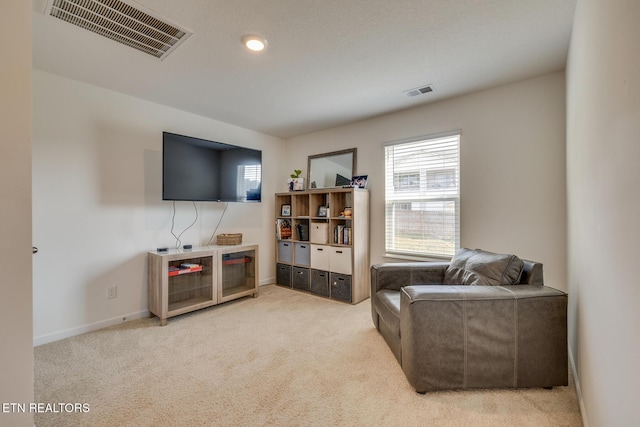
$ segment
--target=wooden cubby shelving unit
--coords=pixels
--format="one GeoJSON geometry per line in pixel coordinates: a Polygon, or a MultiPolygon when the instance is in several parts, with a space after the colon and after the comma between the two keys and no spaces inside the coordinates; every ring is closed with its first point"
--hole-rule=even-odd
{"type": "Polygon", "coordinates": [[[315,190],[275,193],[276,223],[276,281],[279,285],[354,304],[368,298],[370,293],[369,264],[369,194],[366,189],[352,188],[327,188],[315,190]],[[283,234],[277,232],[280,222],[289,222],[292,228],[290,238],[281,238],[283,234]],[[291,205],[290,216],[282,216],[282,205],[291,205]],[[320,207],[329,205],[325,216],[320,216],[320,207]],[[299,234],[299,227],[302,227],[303,236],[299,234]]]}

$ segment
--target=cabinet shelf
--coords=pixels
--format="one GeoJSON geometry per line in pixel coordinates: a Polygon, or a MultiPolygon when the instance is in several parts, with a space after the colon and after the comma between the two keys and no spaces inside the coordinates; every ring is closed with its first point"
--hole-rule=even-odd
{"type": "Polygon", "coordinates": [[[222,265],[227,265],[244,264],[248,263],[252,261],[250,257],[244,257],[240,258],[227,260],[222,260],[222,265]]]}
{"type": "Polygon", "coordinates": [[[191,285],[183,286],[179,286],[169,285],[169,289],[168,294],[169,297],[190,292],[202,291],[211,287],[207,284],[203,285],[195,283],[191,285]]]}
{"type": "Polygon", "coordinates": [[[183,268],[179,268],[175,270],[173,270],[169,269],[168,274],[169,277],[173,277],[175,276],[194,273],[203,271],[203,267],[201,266],[197,266],[199,267],[183,268]]]}
{"type": "Polygon", "coordinates": [[[168,313],[170,317],[176,315],[185,313],[200,308],[210,305],[211,300],[204,297],[193,297],[169,304],[168,309],[168,313]]]}
{"type": "Polygon", "coordinates": [[[251,288],[253,287],[249,286],[238,285],[236,286],[225,288],[223,288],[222,293],[223,297],[226,297],[230,295],[241,294],[239,293],[249,292],[253,289],[251,288]]]}

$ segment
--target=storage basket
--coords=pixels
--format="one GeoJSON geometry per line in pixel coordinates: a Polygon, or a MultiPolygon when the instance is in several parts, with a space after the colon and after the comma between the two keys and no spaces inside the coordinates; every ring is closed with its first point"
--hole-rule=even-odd
{"type": "Polygon", "coordinates": [[[233,233],[229,234],[221,234],[217,235],[217,244],[220,245],[238,245],[242,243],[242,233],[233,233]]]}

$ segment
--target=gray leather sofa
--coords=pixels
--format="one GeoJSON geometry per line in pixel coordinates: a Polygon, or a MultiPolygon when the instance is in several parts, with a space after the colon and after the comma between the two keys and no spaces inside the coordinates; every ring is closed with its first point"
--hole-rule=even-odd
{"type": "Polygon", "coordinates": [[[451,262],[384,263],[371,266],[371,304],[373,323],[384,338],[400,364],[410,384],[420,393],[445,389],[554,387],[568,385],[567,334],[567,294],[543,285],[542,264],[520,259],[512,255],[501,255],[480,250],[460,249],[451,262]]]}

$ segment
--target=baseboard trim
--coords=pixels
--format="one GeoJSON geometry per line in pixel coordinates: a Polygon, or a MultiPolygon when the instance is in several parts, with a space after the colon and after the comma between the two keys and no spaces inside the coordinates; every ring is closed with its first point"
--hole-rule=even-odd
{"type": "MultiPolygon", "coordinates": [[[[137,312],[128,314],[85,325],[34,337],[33,342],[34,347],[78,335],[97,330],[129,321],[147,317],[149,316],[149,311],[147,310],[137,312]]],[[[263,286],[270,285],[275,283],[275,277],[260,280],[259,286],[263,286]]]]}
{"type": "Polygon", "coordinates": [[[276,279],[275,277],[271,277],[259,281],[259,286],[262,286],[274,284],[276,283],[276,279]]]}
{"type": "Polygon", "coordinates": [[[574,380],[577,395],[584,427],[589,427],[586,411],[581,389],[580,382],[577,372],[576,366],[572,351],[570,346],[568,346],[568,350],[570,369],[571,369],[574,380]]]}
{"type": "Polygon", "coordinates": [[[149,311],[147,310],[137,312],[128,314],[100,321],[85,325],[43,335],[34,338],[33,343],[34,347],[74,336],[101,329],[107,327],[142,318],[149,317],[149,311]]]}

